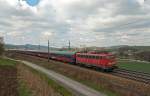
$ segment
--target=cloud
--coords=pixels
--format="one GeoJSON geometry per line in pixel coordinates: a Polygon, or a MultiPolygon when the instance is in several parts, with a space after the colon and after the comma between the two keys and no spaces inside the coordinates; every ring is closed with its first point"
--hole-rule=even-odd
{"type": "Polygon", "coordinates": [[[0,35],[5,34],[5,43],[22,44],[30,43],[35,44],[39,44],[47,45],[47,39],[50,39],[54,46],[67,46],[69,39],[72,46],[80,46],[84,45],[89,46],[108,46],[124,44],[135,45],[149,45],[150,39],[150,12],[149,14],[150,8],[150,3],[148,0],[144,2],[143,0],[56,0],[42,0],[37,6],[33,7],[29,6],[23,1],[21,3],[21,7],[17,0],[0,0],[0,7],[1,5],[0,14],[0,35]]]}
{"type": "Polygon", "coordinates": [[[40,38],[42,40],[46,41],[46,42],[53,36],[52,32],[42,32],[40,38]]]}

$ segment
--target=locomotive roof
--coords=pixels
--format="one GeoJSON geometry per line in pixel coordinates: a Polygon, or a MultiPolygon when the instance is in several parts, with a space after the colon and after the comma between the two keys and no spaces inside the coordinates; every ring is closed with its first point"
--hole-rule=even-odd
{"type": "Polygon", "coordinates": [[[88,55],[101,56],[109,56],[114,54],[108,53],[101,53],[97,54],[87,53],[76,53],[79,54],[84,55],[88,55]]]}

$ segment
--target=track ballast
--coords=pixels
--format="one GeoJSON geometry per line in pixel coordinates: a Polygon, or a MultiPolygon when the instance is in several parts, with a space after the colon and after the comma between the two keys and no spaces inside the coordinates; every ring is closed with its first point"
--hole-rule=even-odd
{"type": "Polygon", "coordinates": [[[111,74],[117,76],[125,78],[130,79],[141,82],[148,84],[150,84],[150,74],[147,73],[134,71],[125,69],[117,68],[116,70],[115,68],[111,74]]]}

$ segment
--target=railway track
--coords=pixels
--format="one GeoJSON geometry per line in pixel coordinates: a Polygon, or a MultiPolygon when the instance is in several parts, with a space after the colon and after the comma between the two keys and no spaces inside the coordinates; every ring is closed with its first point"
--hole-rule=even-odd
{"type": "MultiPolygon", "coordinates": [[[[109,74],[110,74],[124,78],[133,80],[141,82],[148,84],[150,84],[150,74],[142,72],[133,71],[119,68],[114,69],[111,73],[110,71],[109,74]]],[[[97,72],[97,70],[90,67],[90,69],[96,70],[97,72]]]]}
{"type": "Polygon", "coordinates": [[[124,69],[117,68],[116,70],[115,68],[111,74],[117,76],[125,78],[130,79],[141,82],[148,84],[150,84],[150,74],[142,72],[133,71],[124,69]]]}

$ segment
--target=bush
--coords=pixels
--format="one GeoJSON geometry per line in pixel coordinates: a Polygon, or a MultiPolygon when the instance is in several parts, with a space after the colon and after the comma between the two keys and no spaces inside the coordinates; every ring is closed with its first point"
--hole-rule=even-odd
{"type": "Polygon", "coordinates": [[[135,54],[135,58],[147,61],[150,61],[150,51],[141,51],[143,52],[139,52],[135,54]]]}
{"type": "Polygon", "coordinates": [[[3,55],[4,49],[4,44],[0,43],[0,55],[3,55]]]}

